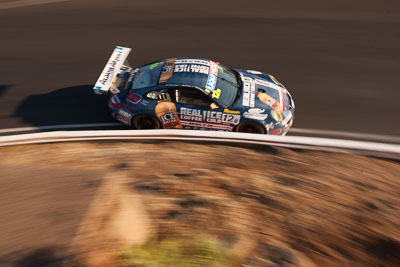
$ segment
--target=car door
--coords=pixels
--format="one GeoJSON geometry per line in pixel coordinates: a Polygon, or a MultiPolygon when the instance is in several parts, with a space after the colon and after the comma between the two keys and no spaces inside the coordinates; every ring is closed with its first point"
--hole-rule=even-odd
{"type": "Polygon", "coordinates": [[[173,88],[171,94],[176,106],[181,125],[186,129],[203,130],[230,130],[233,129],[224,123],[224,117],[223,108],[219,107],[212,99],[200,90],[193,88],[183,88],[173,88]]]}
{"type": "Polygon", "coordinates": [[[176,109],[175,103],[172,100],[170,94],[170,90],[166,88],[158,88],[150,91],[144,94],[145,96],[152,104],[148,106],[152,109],[151,113],[155,115],[161,123],[163,128],[168,129],[179,129],[183,127],[180,123],[176,109]]]}

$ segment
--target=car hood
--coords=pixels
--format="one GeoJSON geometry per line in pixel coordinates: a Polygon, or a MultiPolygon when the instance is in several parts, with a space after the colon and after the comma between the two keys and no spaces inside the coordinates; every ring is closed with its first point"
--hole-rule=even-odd
{"type": "Polygon", "coordinates": [[[257,71],[236,69],[240,76],[242,83],[242,90],[240,98],[232,108],[239,108],[244,111],[244,114],[248,114],[249,119],[265,118],[262,122],[266,125],[270,125],[270,128],[284,128],[291,125],[294,117],[294,112],[295,108],[294,103],[290,94],[284,86],[271,75],[257,71]],[[269,116],[255,115],[257,114],[265,114],[269,116]]]}

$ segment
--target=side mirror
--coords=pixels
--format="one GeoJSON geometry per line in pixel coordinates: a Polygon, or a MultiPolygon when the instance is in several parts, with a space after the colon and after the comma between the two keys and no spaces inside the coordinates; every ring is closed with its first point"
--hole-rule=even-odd
{"type": "Polygon", "coordinates": [[[220,107],[218,105],[213,102],[210,104],[210,108],[213,109],[217,109],[220,107]]]}
{"type": "Polygon", "coordinates": [[[120,91],[118,88],[113,85],[112,85],[109,90],[110,93],[114,95],[118,94],[120,91]]]}

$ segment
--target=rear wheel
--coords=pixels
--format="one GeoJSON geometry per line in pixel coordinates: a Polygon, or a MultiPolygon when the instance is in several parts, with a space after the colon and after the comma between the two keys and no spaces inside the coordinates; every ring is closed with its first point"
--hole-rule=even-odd
{"type": "Polygon", "coordinates": [[[160,123],[158,120],[151,116],[147,115],[136,115],[132,120],[132,124],[133,128],[138,129],[160,129],[161,127],[160,123]]]}
{"type": "Polygon", "coordinates": [[[237,132],[254,133],[265,134],[265,128],[261,125],[257,123],[253,122],[245,122],[240,124],[239,124],[236,129],[236,133],[237,132]]]}

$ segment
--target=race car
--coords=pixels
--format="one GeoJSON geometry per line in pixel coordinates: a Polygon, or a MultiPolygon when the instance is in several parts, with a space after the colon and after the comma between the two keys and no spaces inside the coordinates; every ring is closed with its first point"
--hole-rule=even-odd
{"type": "Polygon", "coordinates": [[[208,59],[192,57],[183,57],[171,58],[150,63],[137,68],[131,67],[126,59],[132,49],[125,47],[117,46],[111,56],[93,89],[96,94],[110,94],[109,105],[113,117],[117,120],[131,126],[136,129],[183,129],[229,131],[279,135],[285,135],[293,123],[295,107],[292,97],[285,87],[272,75],[252,70],[233,69],[208,59]]]}

